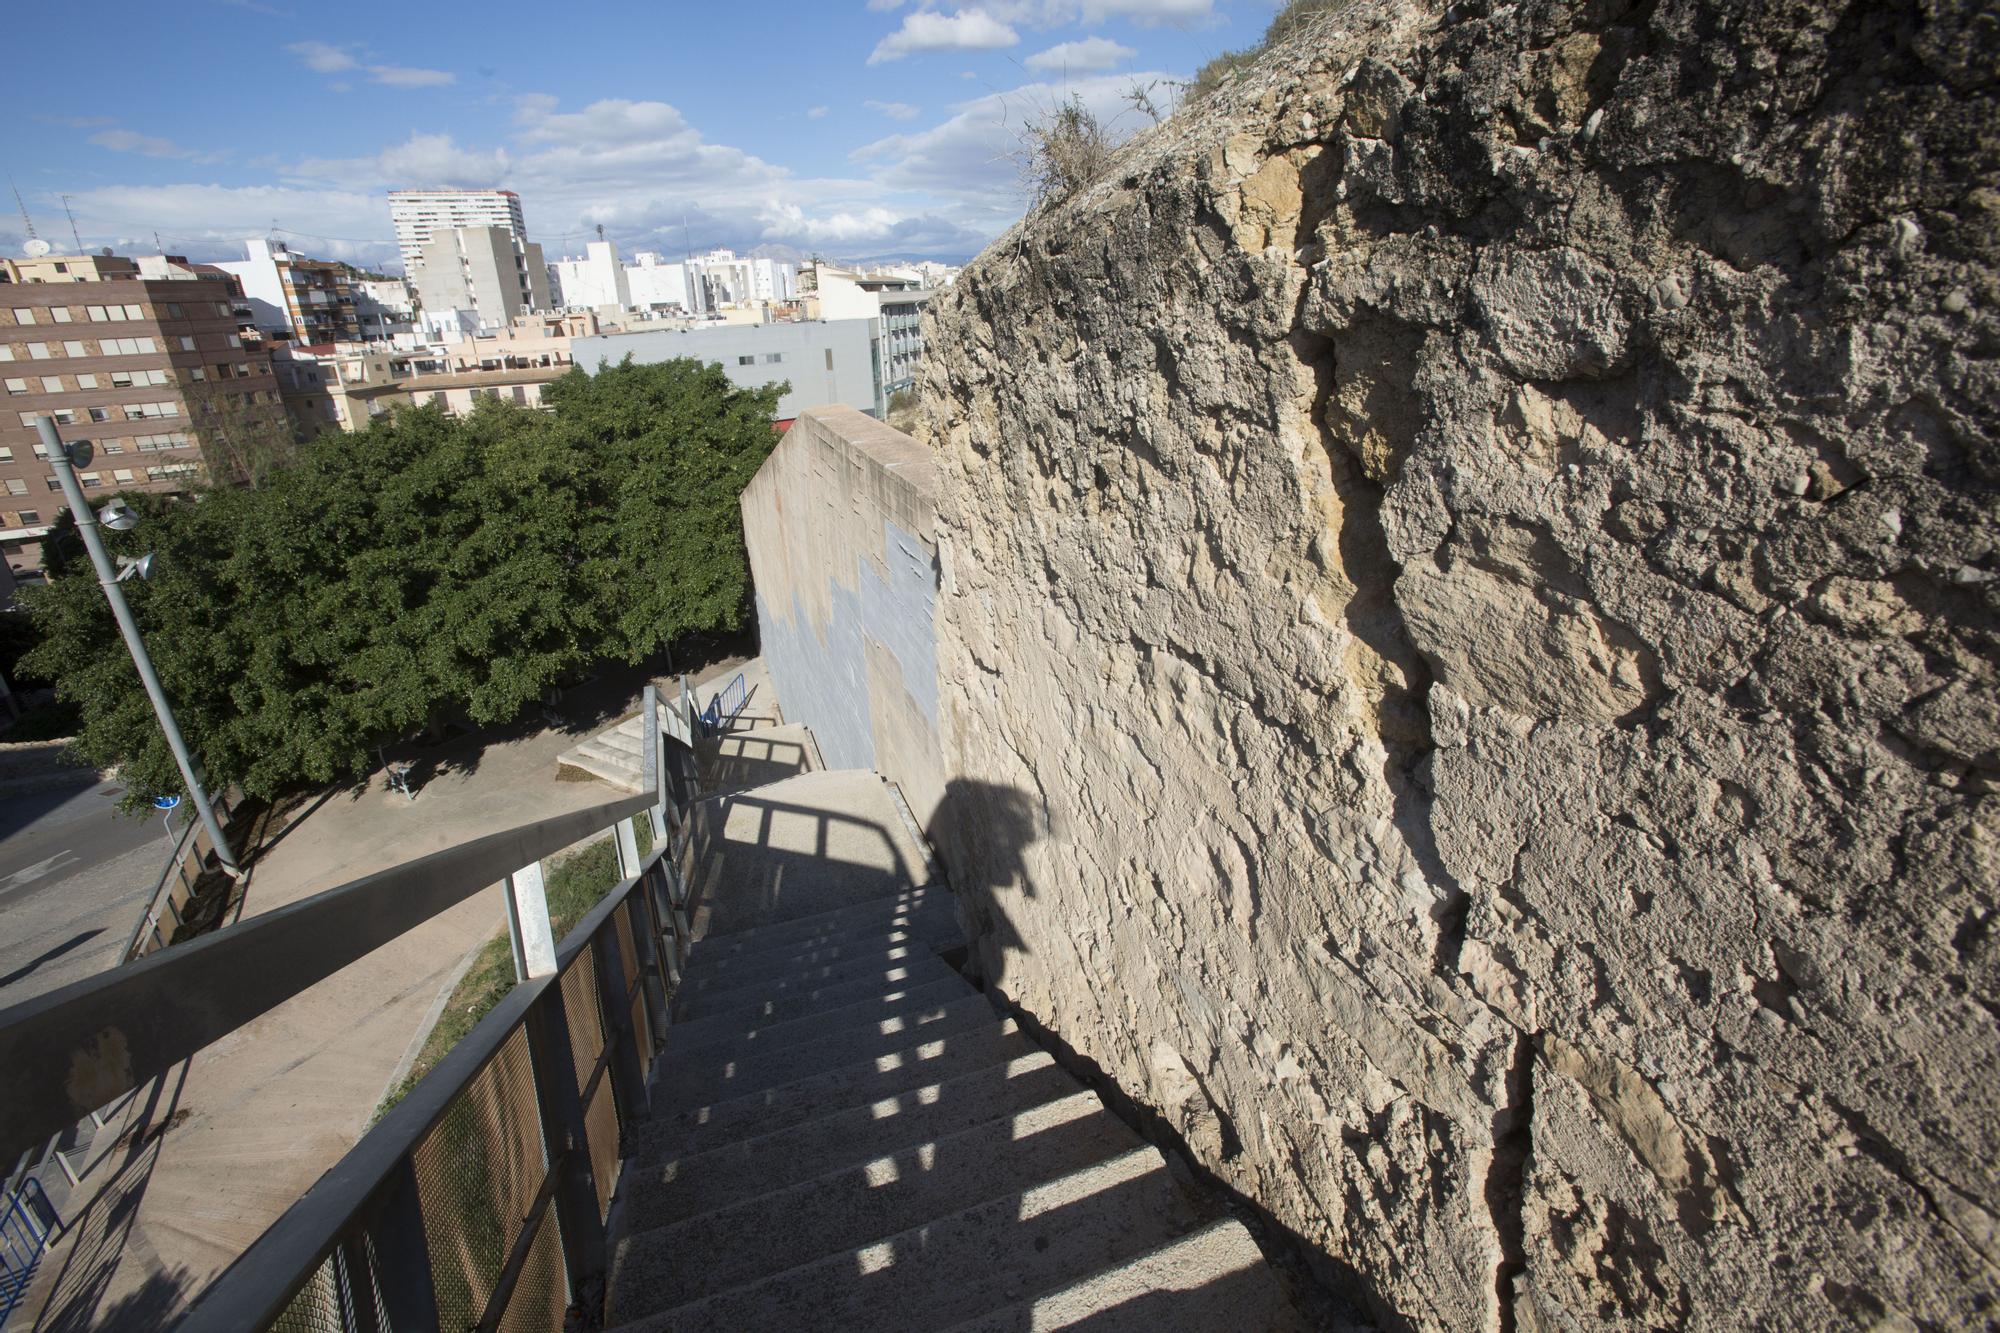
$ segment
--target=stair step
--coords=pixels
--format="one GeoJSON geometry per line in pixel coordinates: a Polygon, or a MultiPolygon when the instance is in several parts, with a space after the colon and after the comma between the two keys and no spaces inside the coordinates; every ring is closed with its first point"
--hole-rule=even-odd
{"type": "Polygon", "coordinates": [[[963,938],[958,927],[958,907],[947,900],[909,906],[896,913],[833,926],[817,934],[775,941],[747,949],[696,951],[694,959],[706,977],[723,977],[751,963],[770,963],[784,959],[797,959],[818,951],[885,937],[897,931],[932,941],[932,947],[951,947],[963,938]]]}
{"type": "Polygon", "coordinates": [[[837,1254],[686,1304],[649,1315],[644,1284],[618,1282],[610,1293],[613,1316],[634,1333],[704,1333],[718,1329],[868,1330],[872,1333],[932,1330],[1079,1280],[1159,1247],[1196,1224],[1196,1212],[1174,1184],[1158,1151],[1142,1146],[1046,1183],[982,1202],[867,1246],[837,1254]]]}
{"type": "Polygon", "coordinates": [[[643,753],[643,739],[635,727],[628,731],[624,726],[595,735],[586,745],[623,755],[629,755],[635,764],[641,760],[643,753]]]}
{"type": "Polygon", "coordinates": [[[743,1033],[823,1011],[828,1011],[959,974],[937,957],[911,960],[908,965],[883,976],[835,984],[780,1000],[763,1000],[703,1017],[679,1020],[668,1029],[669,1036],[704,1044],[712,1037],[727,1033],[743,1033]]]}
{"type": "Polygon", "coordinates": [[[946,1333],[1039,1333],[1086,1326],[1093,1333],[1200,1333],[1237,1328],[1265,1333],[1305,1333],[1305,1326],[1247,1230],[1235,1219],[1227,1219],[1061,1289],[999,1309],[952,1327],[946,1333]]]}
{"type": "Polygon", "coordinates": [[[901,917],[921,908],[953,901],[949,890],[935,886],[913,888],[813,915],[725,935],[705,937],[696,943],[698,949],[717,956],[762,952],[796,940],[808,941],[829,934],[837,934],[901,917]]]}
{"type": "Polygon", "coordinates": [[[664,1057],[678,1078],[700,1075],[696,1072],[721,1062],[763,1056],[803,1043],[839,1038],[846,1033],[904,1019],[976,993],[963,979],[947,969],[946,975],[895,984],[894,988],[844,1005],[736,1031],[689,1032],[691,1027],[669,1026],[664,1057]]]}
{"type": "Polygon", "coordinates": [[[1139,1140],[1089,1092],[1082,1091],[1011,1116],[997,1117],[948,1138],[923,1143],[666,1226],[631,1236],[616,1247],[613,1282],[636,1285],[648,1306],[660,1308],[700,1298],[843,1251],[850,1251],[986,1199],[1014,1194],[1129,1151],[1139,1140]]]}
{"type": "Polygon", "coordinates": [[[738,1198],[768,1192],[813,1174],[802,1162],[830,1172],[1071,1094],[1079,1085],[1045,1053],[1038,1052],[703,1152],[667,1159],[644,1159],[635,1152],[626,1163],[630,1187],[626,1226],[636,1232],[672,1223],[738,1198]]]}
{"type": "Polygon", "coordinates": [[[936,952],[922,940],[891,942],[874,951],[793,970],[758,971],[749,976],[718,978],[717,986],[705,986],[691,965],[676,996],[676,1016],[703,1017],[767,1000],[787,999],[801,992],[888,973],[920,960],[936,958],[936,952]]]}
{"type": "Polygon", "coordinates": [[[914,928],[904,925],[881,928],[814,944],[794,946],[800,951],[790,954],[757,954],[705,964],[690,958],[685,979],[696,993],[712,994],[740,988],[760,980],[788,978],[817,967],[836,965],[854,958],[876,957],[898,947],[918,950],[913,956],[933,955],[955,942],[956,922],[947,919],[943,924],[935,916],[914,928]]]}
{"type": "Polygon", "coordinates": [[[1032,1041],[1019,1031],[1014,1019],[1006,1019],[951,1034],[925,1033],[895,1051],[739,1097],[675,1112],[664,1102],[673,1077],[664,1062],[655,1063],[654,1114],[634,1125],[629,1155],[645,1160],[704,1151],[738,1140],[769,1133],[1038,1053],[1032,1041]]]}
{"type": "Polygon", "coordinates": [[[677,1110],[734,1098],[893,1053],[909,1045],[944,1038],[955,1032],[982,1027],[997,1017],[988,999],[974,991],[961,998],[921,1009],[874,1024],[838,1031],[807,1047],[792,1047],[761,1053],[743,1053],[733,1060],[686,1069],[670,1063],[666,1105],[677,1110]]]}

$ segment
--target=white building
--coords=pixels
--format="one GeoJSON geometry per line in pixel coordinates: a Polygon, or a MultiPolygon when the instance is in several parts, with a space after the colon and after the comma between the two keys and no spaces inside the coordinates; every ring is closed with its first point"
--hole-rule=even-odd
{"type": "Polygon", "coordinates": [[[598,309],[609,306],[621,309],[633,304],[627,269],[620,264],[614,242],[597,241],[587,244],[585,257],[579,259],[565,258],[550,266],[554,273],[557,299],[564,309],[598,309]]]}
{"type": "Polygon", "coordinates": [[[458,332],[505,327],[522,313],[551,309],[547,267],[539,245],[524,241],[515,231],[497,226],[451,228],[434,234],[424,247],[415,282],[426,329],[435,332],[447,329],[458,332]]]}
{"type": "Polygon", "coordinates": [[[391,191],[389,196],[391,216],[406,275],[413,280],[423,263],[423,248],[437,232],[465,227],[502,227],[525,243],[526,231],[520,198],[512,190],[436,189],[391,191]]]}
{"type": "Polygon", "coordinates": [[[357,321],[361,324],[364,340],[387,340],[412,332],[416,323],[415,307],[408,286],[400,279],[360,280],[353,284],[357,321]]]}
{"type": "Polygon", "coordinates": [[[639,309],[655,309],[675,307],[685,312],[693,309],[686,266],[678,262],[669,262],[656,252],[640,252],[634,255],[634,263],[624,269],[630,306],[639,309]]]}

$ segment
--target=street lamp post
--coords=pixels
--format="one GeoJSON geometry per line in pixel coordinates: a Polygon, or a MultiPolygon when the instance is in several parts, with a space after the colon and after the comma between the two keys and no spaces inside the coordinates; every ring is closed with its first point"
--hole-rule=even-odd
{"type": "Polygon", "coordinates": [[[195,769],[129,607],[118,584],[118,576],[98,534],[96,518],[75,474],[67,446],[61,441],[52,418],[45,415],[36,420],[43,447],[59,481],[131,657],[146,690],[191,798],[225,873],[240,879],[241,873],[195,769]]]}

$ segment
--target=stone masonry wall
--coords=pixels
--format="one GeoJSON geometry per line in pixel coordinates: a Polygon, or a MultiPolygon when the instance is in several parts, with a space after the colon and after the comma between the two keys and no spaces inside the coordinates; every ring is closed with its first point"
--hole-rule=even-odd
{"type": "Polygon", "coordinates": [[[942,797],[941,752],[936,730],[937,684],[933,624],[937,579],[934,538],[936,467],[929,454],[904,434],[850,407],[828,406],[804,411],[742,496],[741,507],[754,584],[762,654],[788,721],[806,723],[829,767],[876,769],[898,782],[918,819],[929,819],[942,797]]]}
{"type": "Polygon", "coordinates": [[[991,981],[1172,1124],[1198,1159],[1305,1240],[1386,1325],[1431,1329],[1972,1328],[2000,1319],[2000,944],[1995,940],[2000,492],[2000,154],[1994,13],[1967,0],[1359,2],[1122,151],[1099,182],[997,241],[933,307],[924,435],[941,463],[939,657],[949,808],[937,834],[981,931],[976,954],[991,981]]]}

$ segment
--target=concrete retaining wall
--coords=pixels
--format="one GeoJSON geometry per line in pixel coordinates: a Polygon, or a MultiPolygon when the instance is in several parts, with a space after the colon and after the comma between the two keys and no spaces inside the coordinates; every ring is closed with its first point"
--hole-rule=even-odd
{"type": "Polygon", "coordinates": [[[829,406],[806,410],[746,490],[741,503],[753,576],[763,657],[787,718],[810,727],[829,768],[873,768],[899,784],[919,821],[928,824],[943,797],[933,613],[939,581],[934,535],[936,470],[927,451],[906,435],[848,407],[829,406]]]}

